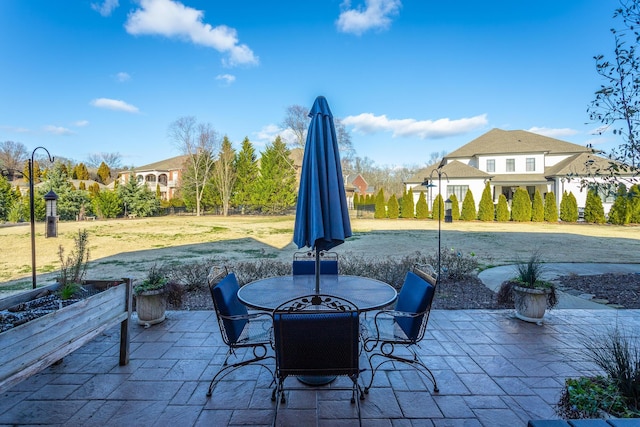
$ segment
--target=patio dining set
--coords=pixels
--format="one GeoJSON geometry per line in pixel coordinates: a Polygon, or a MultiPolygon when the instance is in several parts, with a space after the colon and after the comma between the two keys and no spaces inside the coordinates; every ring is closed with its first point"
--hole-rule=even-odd
{"type": "MultiPolygon", "coordinates": [[[[225,268],[216,268],[209,276],[209,285],[222,338],[228,349],[223,362],[211,381],[206,395],[211,399],[219,381],[238,368],[249,365],[257,365],[269,372],[272,379],[271,399],[275,407],[273,425],[277,423],[278,412],[287,401],[287,391],[309,389],[330,384],[339,376],[350,378],[351,403],[355,405],[359,423],[361,418],[359,401],[371,392],[377,370],[385,363],[398,362],[410,365],[432,383],[435,394],[439,391],[435,376],[413,349],[424,337],[437,282],[434,271],[428,266],[415,266],[407,273],[399,294],[392,286],[374,279],[338,274],[338,259],[336,253],[322,252],[320,264],[320,274],[316,275],[315,253],[310,252],[294,254],[291,276],[273,277],[252,282],[240,287],[236,275],[225,268]],[[368,366],[360,367],[361,356],[368,361],[368,366]],[[315,276],[319,276],[319,288],[314,288],[315,276]],[[299,382],[285,381],[288,377],[296,377],[299,382]]],[[[331,385],[327,391],[346,389],[331,385]]]]}

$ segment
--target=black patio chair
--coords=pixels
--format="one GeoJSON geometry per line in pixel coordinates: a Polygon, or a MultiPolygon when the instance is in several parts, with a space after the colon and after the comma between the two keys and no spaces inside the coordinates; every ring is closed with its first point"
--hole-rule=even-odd
{"type": "MultiPolygon", "coordinates": [[[[298,252],[294,253],[293,263],[292,265],[293,275],[311,275],[315,274],[315,251],[309,251],[307,252],[298,252]]],[[[334,252],[322,251],[320,253],[320,274],[331,274],[338,275],[338,254],[334,252]]]]}
{"type": "MultiPolygon", "coordinates": [[[[347,376],[352,380],[352,387],[347,389],[352,391],[351,403],[356,403],[359,423],[361,419],[359,400],[364,398],[358,380],[360,372],[359,363],[359,310],[354,304],[344,299],[328,295],[315,294],[293,299],[281,305],[273,312],[274,338],[276,358],[277,397],[274,426],[277,418],[279,405],[286,402],[284,382],[288,376],[314,377],[347,376]]],[[[329,390],[342,389],[332,386],[329,390]]],[[[308,390],[308,387],[294,389],[308,390]]]]}
{"type": "MultiPolygon", "coordinates": [[[[228,349],[222,364],[210,383],[207,396],[211,396],[216,383],[237,368],[251,364],[256,364],[269,371],[275,384],[274,371],[264,362],[268,359],[274,359],[274,355],[268,355],[269,348],[272,347],[272,320],[271,313],[263,312],[249,312],[246,307],[237,299],[237,292],[240,286],[234,273],[226,273],[226,268],[215,274],[209,274],[208,282],[222,338],[228,349]],[[236,351],[240,349],[251,349],[254,357],[247,359],[241,359],[234,363],[228,364],[230,356],[238,357],[236,351]]],[[[275,387],[272,394],[272,400],[275,399],[275,387]]]]}
{"type": "Polygon", "coordinates": [[[363,348],[367,356],[371,370],[371,380],[364,390],[367,394],[373,383],[375,375],[382,364],[389,362],[400,362],[410,365],[432,382],[436,393],[439,391],[435,377],[432,372],[421,359],[414,349],[424,337],[437,282],[433,272],[428,272],[414,267],[414,271],[408,271],[394,309],[390,310],[382,310],[375,313],[374,317],[365,320],[362,330],[363,348]],[[373,363],[376,358],[382,359],[378,364],[373,363]],[[410,357],[400,354],[409,351],[410,357]]]}

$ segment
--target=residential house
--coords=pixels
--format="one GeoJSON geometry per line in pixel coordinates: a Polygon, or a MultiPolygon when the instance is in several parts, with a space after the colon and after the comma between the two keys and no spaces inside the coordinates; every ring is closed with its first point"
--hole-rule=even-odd
{"type": "Polygon", "coordinates": [[[118,176],[119,184],[125,184],[133,176],[141,183],[145,183],[154,193],[158,187],[162,200],[169,200],[175,197],[176,193],[179,188],[182,175],[188,155],[181,155],[146,165],[138,167],[133,170],[129,170],[121,171],[118,176]]]}
{"type": "MultiPolygon", "coordinates": [[[[593,182],[602,180],[588,176],[599,168],[604,169],[609,165],[608,160],[593,154],[591,149],[575,144],[525,131],[519,130],[507,131],[499,129],[493,129],[447,155],[443,159],[440,177],[437,170],[440,165],[433,165],[420,171],[405,183],[406,188],[412,190],[414,201],[417,201],[420,192],[424,192],[429,202],[429,209],[439,192],[445,200],[454,193],[461,204],[468,190],[472,191],[477,208],[486,183],[489,182],[495,204],[500,194],[504,194],[507,200],[511,201],[517,188],[525,188],[532,198],[537,189],[544,198],[547,193],[553,191],[558,208],[564,192],[572,192],[576,199],[579,208],[583,208],[586,202],[587,188],[582,187],[584,178],[593,182]]],[[[614,200],[613,195],[603,193],[601,195],[605,212],[608,212],[614,200]]],[[[640,182],[636,179],[630,177],[632,182],[640,182]]]]}

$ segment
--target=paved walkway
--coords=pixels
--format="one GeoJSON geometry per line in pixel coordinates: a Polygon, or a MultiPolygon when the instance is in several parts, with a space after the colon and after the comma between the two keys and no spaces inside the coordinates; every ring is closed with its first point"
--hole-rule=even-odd
{"type": "MultiPolygon", "coordinates": [[[[423,381],[410,367],[385,365],[389,369],[376,376],[375,384],[361,407],[365,426],[403,427],[408,426],[526,426],[527,420],[555,418],[554,408],[565,378],[594,374],[594,367],[585,359],[581,343],[584,338],[606,333],[616,323],[632,331],[640,331],[640,310],[553,310],[546,316],[544,325],[540,326],[513,319],[509,310],[433,310],[422,350],[423,357],[433,370],[440,386],[440,394],[430,393],[431,385],[423,381]]],[[[206,399],[206,389],[225,352],[213,312],[204,311],[168,312],[167,321],[147,329],[137,325],[132,326],[131,362],[128,366],[118,367],[118,329],[112,329],[64,359],[63,363],[53,366],[13,387],[0,397],[0,425],[123,426],[178,426],[271,425],[275,405],[270,399],[269,376],[254,367],[246,367],[229,376],[216,387],[212,398],[206,399]]],[[[279,424],[287,426],[338,426],[357,425],[356,411],[349,401],[349,393],[331,392],[330,387],[289,392],[287,403],[279,412],[279,424]]]]}

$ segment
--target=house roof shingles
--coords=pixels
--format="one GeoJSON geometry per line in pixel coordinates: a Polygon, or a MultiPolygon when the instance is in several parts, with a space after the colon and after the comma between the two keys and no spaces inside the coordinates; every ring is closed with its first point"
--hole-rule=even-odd
{"type": "Polygon", "coordinates": [[[446,156],[447,159],[458,158],[466,158],[483,155],[514,153],[561,153],[565,154],[590,152],[589,148],[564,141],[521,130],[513,130],[507,131],[499,129],[493,129],[456,150],[446,156]]]}
{"type": "Polygon", "coordinates": [[[134,168],[136,172],[148,171],[159,170],[169,170],[182,169],[186,160],[190,156],[186,155],[181,155],[149,164],[134,168]]]}

